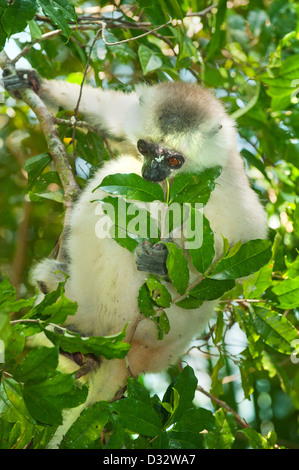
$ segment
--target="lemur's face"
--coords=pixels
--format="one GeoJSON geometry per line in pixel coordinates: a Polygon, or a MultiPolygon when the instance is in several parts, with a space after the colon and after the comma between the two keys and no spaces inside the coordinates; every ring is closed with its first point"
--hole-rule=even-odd
{"type": "Polygon", "coordinates": [[[137,143],[137,149],[144,158],[144,161],[142,169],[142,177],[148,181],[157,182],[163,181],[175,170],[177,170],[183,166],[185,159],[181,153],[173,149],[167,148],[160,144],[157,144],[147,140],[140,139],[137,143]]]}

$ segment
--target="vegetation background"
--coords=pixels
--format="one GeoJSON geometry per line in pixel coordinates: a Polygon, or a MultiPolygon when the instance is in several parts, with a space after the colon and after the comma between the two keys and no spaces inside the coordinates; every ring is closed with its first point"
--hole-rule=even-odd
{"type": "MultiPolygon", "coordinates": [[[[8,54],[13,63],[2,53],[0,63],[19,68],[33,67],[45,78],[60,78],[81,84],[83,79],[94,86],[130,91],[138,81],[153,82],[169,80],[182,80],[199,83],[214,90],[236,122],[239,133],[239,144],[253,188],[257,191],[268,213],[269,237],[273,245],[271,260],[247,281],[225,294],[219,306],[217,320],[211,322],[204,336],[194,343],[182,363],[167,373],[129,381],[128,398],[111,404],[100,403],[87,410],[65,446],[77,448],[174,448],[179,449],[216,448],[298,448],[299,372],[298,326],[299,314],[299,211],[298,207],[299,157],[299,3],[291,0],[238,0],[213,2],[202,0],[130,0],[100,1],[36,0],[0,0],[0,48],[8,54]]],[[[75,406],[85,399],[87,389],[77,387],[73,376],[56,372],[58,348],[41,348],[24,356],[25,337],[41,330],[39,321],[18,322],[22,313],[32,312],[35,293],[27,279],[32,262],[49,255],[62,228],[64,213],[68,206],[70,183],[63,184],[63,174],[51,163],[46,140],[35,114],[25,102],[11,97],[3,90],[0,102],[0,267],[3,274],[0,286],[0,337],[5,348],[5,362],[2,368],[0,394],[0,448],[44,448],[61,420],[62,408],[75,406]]],[[[87,133],[77,126],[75,134],[68,121],[60,121],[59,133],[74,171],[76,183],[82,188],[96,166],[110,157],[110,150],[103,139],[90,128],[87,133]]],[[[75,308],[60,292],[47,301],[46,311],[34,313],[44,315],[44,322],[58,323],[75,308]]],[[[120,334],[114,344],[122,350],[120,334]]],[[[70,113],[60,113],[61,119],[70,119],[70,113]]]]}

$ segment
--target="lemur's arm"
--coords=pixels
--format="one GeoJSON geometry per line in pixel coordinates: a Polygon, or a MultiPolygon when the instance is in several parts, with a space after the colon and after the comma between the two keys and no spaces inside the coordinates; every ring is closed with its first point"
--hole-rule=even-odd
{"type": "MultiPolygon", "coordinates": [[[[116,140],[126,140],[127,137],[126,124],[130,119],[131,113],[135,114],[136,106],[138,106],[138,99],[135,93],[126,94],[119,91],[109,90],[103,91],[102,89],[84,85],[82,91],[82,95],[80,100],[79,111],[83,116],[84,120],[97,127],[109,137],[116,140]]],[[[61,107],[70,111],[75,110],[79,98],[80,90],[79,85],[60,80],[47,80],[41,79],[35,71],[20,70],[14,75],[3,76],[4,85],[8,91],[18,97],[17,89],[31,87],[39,94],[47,106],[56,111],[61,107]]]]}

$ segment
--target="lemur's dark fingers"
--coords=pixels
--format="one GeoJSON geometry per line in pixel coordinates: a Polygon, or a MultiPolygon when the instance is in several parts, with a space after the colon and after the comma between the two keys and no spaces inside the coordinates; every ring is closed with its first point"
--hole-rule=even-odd
{"type": "Polygon", "coordinates": [[[147,241],[139,244],[135,251],[135,258],[136,266],[139,271],[143,271],[147,272],[161,276],[166,276],[168,273],[166,263],[168,252],[166,245],[162,243],[157,243],[152,245],[147,241]]]}
{"type": "Polygon", "coordinates": [[[4,70],[4,71],[2,80],[4,84],[6,90],[10,92],[17,92],[18,90],[30,88],[34,90],[38,94],[40,90],[40,78],[36,72],[31,70],[19,70],[14,74],[9,74],[8,68],[4,70]]]}

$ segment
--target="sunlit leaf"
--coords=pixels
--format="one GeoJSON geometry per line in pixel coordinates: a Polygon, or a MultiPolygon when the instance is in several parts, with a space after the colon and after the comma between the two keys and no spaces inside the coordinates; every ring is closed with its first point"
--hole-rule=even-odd
{"type": "Polygon", "coordinates": [[[115,174],[105,177],[100,185],[94,189],[100,188],[107,193],[115,195],[122,195],[131,200],[150,202],[157,200],[164,201],[164,196],[163,191],[160,185],[145,180],[134,172],[130,174],[115,174]]]}

